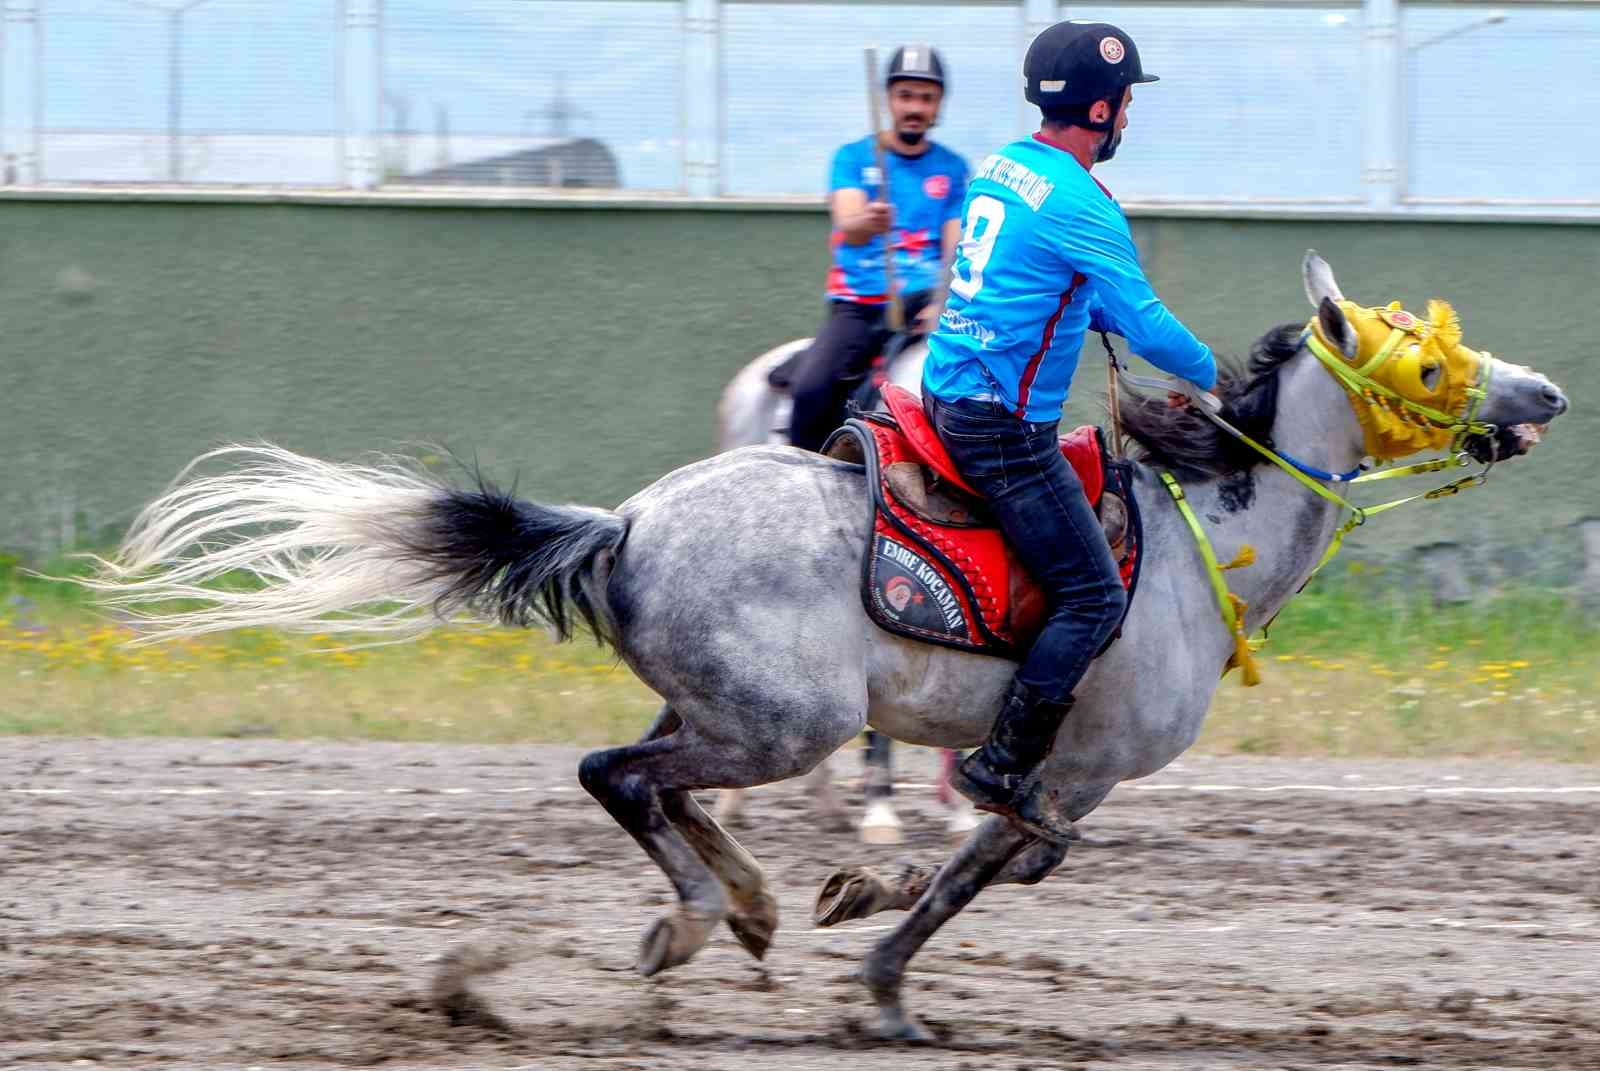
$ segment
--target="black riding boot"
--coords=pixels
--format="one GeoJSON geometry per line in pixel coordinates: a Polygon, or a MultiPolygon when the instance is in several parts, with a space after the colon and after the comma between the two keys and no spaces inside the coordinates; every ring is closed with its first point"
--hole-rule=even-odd
{"type": "Polygon", "coordinates": [[[1058,703],[1033,694],[1026,686],[1014,680],[986,743],[964,760],[951,774],[950,785],[973,802],[978,809],[1019,821],[1033,832],[1053,840],[1066,840],[1070,829],[1034,828],[1039,818],[1019,815],[1018,808],[1025,796],[1024,790],[1038,765],[1050,754],[1058,730],[1075,703],[1071,697],[1058,703]]]}

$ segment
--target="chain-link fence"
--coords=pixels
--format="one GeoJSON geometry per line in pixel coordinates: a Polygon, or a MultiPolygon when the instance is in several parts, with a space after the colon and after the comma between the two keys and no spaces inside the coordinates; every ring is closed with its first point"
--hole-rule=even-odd
{"type": "Polygon", "coordinates": [[[862,45],[926,41],[943,51],[952,80],[937,138],[972,160],[1031,129],[1035,117],[1020,99],[1020,59],[1033,33],[1065,14],[1113,21],[1131,32],[1161,83],[1139,89],[1127,150],[1105,171],[1124,201],[1342,209],[1440,205],[1488,209],[1521,206],[1600,214],[1600,146],[1591,118],[1600,112],[1600,1],[1475,3],[1327,2],[1116,2],[1085,10],[1046,0],[832,3],[757,0],[0,0],[0,185],[141,184],[227,186],[605,188],[751,197],[822,194],[832,150],[867,131],[862,45]]]}

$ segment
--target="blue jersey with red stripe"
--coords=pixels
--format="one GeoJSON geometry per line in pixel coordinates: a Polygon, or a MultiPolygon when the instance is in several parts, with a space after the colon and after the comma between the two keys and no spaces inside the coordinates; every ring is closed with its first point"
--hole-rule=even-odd
{"type": "Polygon", "coordinates": [[[1208,389],[1216,382],[1213,353],[1166,309],[1143,274],[1125,216],[1114,199],[1070,153],[1037,137],[1012,143],[986,159],[972,179],[963,212],[963,233],[952,268],[949,299],[928,348],[923,388],[944,401],[980,396],[999,400],[1026,421],[1059,420],[1089,323],[1123,336],[1135,352],[1163,370],[1208,389]]]}
{"type": "MultiPolygon", "coordinates": [[[[919,156],[904,156],[886,149],[884,156],[888,175],[888,201],[893,207],[894,268],[896,292],[903,293],[930,289],[940,283],[944,260],[940,234],[944,223],[959,216],[966,192],[968,168],[963,157],[935,143],[919,156]]],[[[887,301],[884,265],[885,236],[876,236],[862,245],[847,245],[842,231],[834,229],[831,239],[833,263],[828,275],[826,290],[828,299],[870,304],[887,301]]],[[[842,146],[835,154],[831,168],[830,193],[843,189],[862,189],[870,200],[880,200],[883,186],[871,135],[842,146]]]]}

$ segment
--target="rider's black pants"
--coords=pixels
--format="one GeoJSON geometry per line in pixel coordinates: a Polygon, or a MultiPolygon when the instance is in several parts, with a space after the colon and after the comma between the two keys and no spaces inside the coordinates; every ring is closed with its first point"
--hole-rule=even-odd
{"type": "Polygon", "coordinates": [[[1092,660],[1122,619],[1127,597],[1100,523],[1075,472],[1059,451],[1058,422],[1030,422],[1020,419],[999,402],[965,399],[947,403],[925,394],[924,405],[952,461],[967,481],[987,498],[1012,548],[1045,592],[1049,611],[1045,624],[1016,674],[1016,679],[1041,698],[1058,702],[1069,698],[1092,660]]]}
{"type": "MultiPolygon", "coordinates": [[[[790,438],[792,445],[819,451],[830,433],[844,423],[847,400],[869,371],[873,359],[881,353],[892,335],[885,322],[885,306],[830,300],[826,320],[790,378],[793,403],[790,438]]],[[[902,295],[905,323],[912,324],[931,297],[929,290],[902,295]]]]}

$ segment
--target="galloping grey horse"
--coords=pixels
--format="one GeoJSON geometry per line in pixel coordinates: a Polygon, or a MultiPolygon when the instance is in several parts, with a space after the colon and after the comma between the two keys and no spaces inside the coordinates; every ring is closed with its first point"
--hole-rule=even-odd
{"type": "MultiPolygon", "coordinates": [[[[330,465],[267,446],[221,452],[239,463],[223,475],[190,477],[147,508],[97,582],[113,603],[145,613],[157,634],[190,634],[251,624],[318,630],[419,632],[450,616],[471,614],[523,625],[542,619],[564,637],[582,622],[604,637],[665,703],[638,743],[593,752],[580,763],[579,780],[674,883],[680,903],[646,929],[637,966],[645,976],[688,962],[724,921],[751,954],[765,955],[779,920],[758,863],[695,803],[692,790],[759,785],[802,774],[870,724],[910,743],[967,748],[984,740],[1014,668],[1011,662],[906,640],[875,628],[861,607],[859,562],[870,533],[862,469],[786,447],[757,446],[716,456],[666,475],[613,511],[522,502],[486,486],[457,490],[399,463],[330,465]],[[262,579],[255,590],[215,589],[208,581],[241,568],[262,579]],[[165,599],[206,599],[165,611],[165,599]]],[[[1227,575],[1255,630],[1276,613],[1311,574],[1338,529],[1343,512],[1188,410],[1170,410],[1158,399],[1122,398],[1123,427],[1148,453],[1135,478],[1145,517],[1143,581],[1119,640],[1092,665],[1037,786],[1065,819],[1087,816],[1120,782],[1157,772],[1192,745],[1236,642],[1223,620],[1196,542],[1158,478],[1158,468],[1176,472],[1220,559],[1253,544],[1257,564],[1227,575]]],[[[848,876],[818,906],[824,924],[890,907],[910,913],[867,954],[861,976],[877,1005],[876,1033],[901,1040],[927,1036],[901,1003],[902,978],[913,953],[989,884],[1038,882],[1062,862],[1067,849],[990,816],[942,866],[908,885],[841,898],[848,876]]],[[[1355,402],[1316,354],[1299,324],[1270,331],[1255,346],[1248,370],[1225,378],[1217,390],[1231,423],[1309,466],[1340,473],[1362,461],[1365,439],[1355,402]]],[[[1417,391],[1466,390],[1458,369],[1488,387],[1476,415],[1486,429],[1465,444],[1480,461],[1523,453],[1568,401],[1543,375],[1452,345],[1452,360],[1424,362],[1410,349],[1417,391]]],[[[1325,262],[1309,253],[1303,273],[1322,339],[1354,366],[1368,363],[1362,335],[1325,262]]]]}

